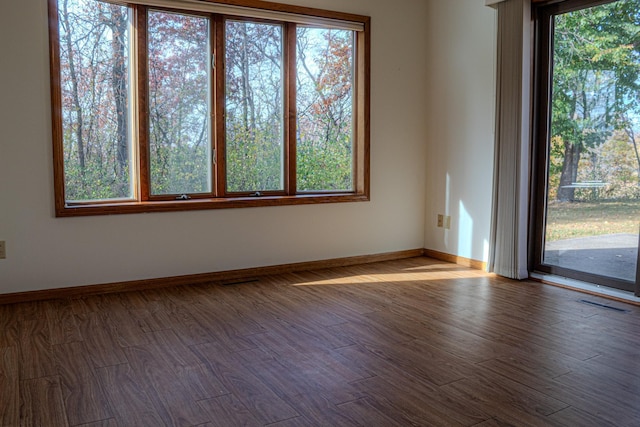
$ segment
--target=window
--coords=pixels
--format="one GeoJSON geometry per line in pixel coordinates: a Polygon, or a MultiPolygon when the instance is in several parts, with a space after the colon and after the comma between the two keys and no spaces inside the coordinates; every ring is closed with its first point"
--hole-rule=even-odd
{"type": "Polygon", "coordinates": [[[226,187],[227,192],[236,193],[278,191],[284,191],[284,122],[283,118],[284,104],[283,51],[283,25],[230,20],[225,23],[225,96],[226,187]]]}
{"type": "Polygon", "coordinates": [[[234,5],[196,0],[49,0],[50,13],[51,75],[56,215],[66,216],[356,201],[369,200],[369,17],[265,2],[259,9],[242,6],[245,1],[233,1],[234,5]]]}
{"type": "Polygon", "coordinates": [[[210,78],[209,37],[209,23],[206,17],[154,10],[149,10],[147,16],[148,130],[150,189],[151,196],[179,194],[210,194],[212,189],[211,172],[211,138],[209,87],[210,78]]]}
{"type": "Polygon", "coordinates": [[[297,122],[298,126],[297,141],[298,188],[302,191],[334,190],[351,191],[353,187],[353,158],[352,154],[353,132],[353,31],[333,30],[314,28],[299,28],[296,35],[297,95],[297,122]]]}

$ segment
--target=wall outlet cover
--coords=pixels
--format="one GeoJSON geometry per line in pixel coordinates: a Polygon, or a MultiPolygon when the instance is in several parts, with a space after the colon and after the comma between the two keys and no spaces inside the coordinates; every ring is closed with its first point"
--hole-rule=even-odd
{"type": "Polygon", "coordinates": [[[444,228],[446,229],[450,229],[451,227],[451,216],[445,216],[444,221],[444,228]]]}

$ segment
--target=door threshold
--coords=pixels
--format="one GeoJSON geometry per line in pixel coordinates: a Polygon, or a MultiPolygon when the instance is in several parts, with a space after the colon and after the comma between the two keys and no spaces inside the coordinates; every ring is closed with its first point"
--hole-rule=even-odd
{"type": "Polygon", "coordinates": [[[562,287],[615,300],[629,303],[640,306],[640,297],[636,296],[631,292],[585,282],[550,274],[538,273],[533,272],[529,274],[530,279],[542,282],[546,284],[562,287]]]}

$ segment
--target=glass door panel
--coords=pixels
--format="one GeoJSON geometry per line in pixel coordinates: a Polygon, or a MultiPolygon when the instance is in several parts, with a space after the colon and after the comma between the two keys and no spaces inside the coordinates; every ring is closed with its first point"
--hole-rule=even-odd
{"type": "Polygon", "coordinates": [[[640,19],[640,0],[620,0],[585,8],[585,2],[567,2],[551,14],[551,48],[549,113],[550,125],[546,137],[546,167],[544,227],[541,252],[543,264],[550,272],[632,291],[636,281],[640,224],[640,48],[638,26],[640,19]]]}

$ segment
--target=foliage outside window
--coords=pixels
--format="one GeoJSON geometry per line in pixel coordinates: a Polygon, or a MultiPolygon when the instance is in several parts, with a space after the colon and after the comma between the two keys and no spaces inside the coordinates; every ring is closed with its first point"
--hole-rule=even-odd
{"type": "Polygon", "coordinates": [[[49,0],[50,22],[54,164],[57,216],[62,216],[369,200],[368,160],[369,59],[368,17],[264,2],[263,16],[257,16],[247,7],[247,16],[237,12],[225,13],[225,0],[217,4],[204,0],[193,10],[182,0],[140,0],[133,2],[90,0],[49,0]]]}
{"type": "Polygon", "coordinates": [[[638,135],[640,111],[638,97],[640,86],[640,34],[637,29],[640,22],[640,0],[620,0],[606,3],[594,2],[592,7],[571,10],[553,15],[553,56],[550,141],[549,145],[549,200],[564,202],[593,200],[596,194],[609,199],[640,199],[640,152],[638,135]],[[608,184],[597,192],[594,188],[576,188],[575,182],[599,182],[608,184]]]}

